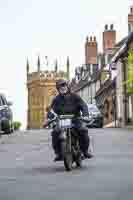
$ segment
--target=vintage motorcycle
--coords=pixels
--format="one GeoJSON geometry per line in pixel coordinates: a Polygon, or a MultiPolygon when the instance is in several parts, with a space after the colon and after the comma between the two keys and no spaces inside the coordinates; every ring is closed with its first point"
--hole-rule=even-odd
{"type": "MultiPolygon", "coordinates": [[[[64,163],[64,164],[66,171],[71,171],[72,169],[72,164],[75,163],[77,167],[81,167],[82,165],[83,156],[81,151],[80,148],[78,135],[75,130],[74,128],[73,130],[73,125],[72,120],[74,119],[74,115],[63,115],[57,116],[57,115],[51,120],[49,120],[48,125],[52,125],[51,124],[54,126],[56,125],[57,127],[61,129],[60,137],[61,143],[61,153],[64,163]]],[[[76,118],[80,120],[84,123],[93,123],[92,120],[86,119],[82,117],[81,117],[76,118]]]]}

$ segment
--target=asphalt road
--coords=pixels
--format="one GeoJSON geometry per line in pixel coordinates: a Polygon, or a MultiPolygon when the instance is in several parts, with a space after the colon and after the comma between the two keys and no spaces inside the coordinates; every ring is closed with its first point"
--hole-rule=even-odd
{"type": "Polygon", "coordinates": [[[94,158],[84,161],[82,169],[78,169],[74,168],[72,172],[66,172],[62,162],[54,163],[53,161],[54,155],[51,146],[51,138],[47,130],[26,131],[17,132],[8,136],[1,136],[0,141],[0,200],[69,200],[67,199],[79,200],[133,200],[133,131],[129,131],[126,129],[89,129],[93,150],[94,158]]]}

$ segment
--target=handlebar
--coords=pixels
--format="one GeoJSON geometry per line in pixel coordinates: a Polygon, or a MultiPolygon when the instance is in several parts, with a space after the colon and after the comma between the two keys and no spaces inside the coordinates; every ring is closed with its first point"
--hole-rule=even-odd
{"type": "Polygon", "coordinates": [[[43,126],[44,128],[48,126],[53,122],[57,121],[59,119],[68,119],[66,118],[73,119],[77,119],[82,121],[86,123],[90,123],[90,122],[92,119],[91,120],[87,117],[82,117],[84,116],[78,117],[74,117],[74,115],[61,115],[59,116],[55,116],[53,119],[49,120],[48,121],[47,125],[43,126]]]}

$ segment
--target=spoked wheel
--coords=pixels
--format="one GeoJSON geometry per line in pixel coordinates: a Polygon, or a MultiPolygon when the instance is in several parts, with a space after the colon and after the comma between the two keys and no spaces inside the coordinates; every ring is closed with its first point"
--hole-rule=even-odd
{"type": "Polygon", "coordinates": [[[71,171],[72,169],[72,161],[73,163],[72,153],[67,151],[67,145],[65,141],[63,142],[61,142],[61,150],[64,162],[64,164],[66,171],[71,171]]]}
{"type": "Polygon", "coordinates": [[[72,169],[72,154],[70,153],[66,153],[66,155],[64,157],[64,164],[66,171],[71,171],[72,169]]]}

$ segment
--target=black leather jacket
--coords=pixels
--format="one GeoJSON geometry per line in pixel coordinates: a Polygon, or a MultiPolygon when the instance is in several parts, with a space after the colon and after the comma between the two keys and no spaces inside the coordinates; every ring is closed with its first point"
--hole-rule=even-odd
{"type": "Polygon", "coordinates": [[[56,114],[61,115],[70,114],[74,114],[76,118],[77,117],[80,116],[82,112],[83,117],[84,116],[88,116],[89,115],[88,110],[88,108],[86,104],[79,95],[78,95],[74,93],[68,92],[67,94],[63,96],[61,95],[60,94],[55,97],[52,102],[51,107],[54,111],[56,114]]]}

